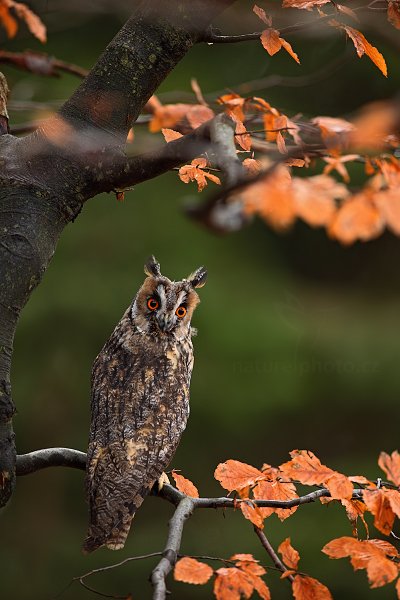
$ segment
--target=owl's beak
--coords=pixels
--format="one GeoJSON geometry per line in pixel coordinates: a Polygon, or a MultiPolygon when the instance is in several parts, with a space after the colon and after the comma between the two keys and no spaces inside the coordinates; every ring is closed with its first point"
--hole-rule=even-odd
{"type": "Polygon", "coordinates": [[[157,316],[157,320],[159,327],[163,332],[170,332],[174,324],[172,319],[168,319],[165,315],[161,314],[157,316]]]}

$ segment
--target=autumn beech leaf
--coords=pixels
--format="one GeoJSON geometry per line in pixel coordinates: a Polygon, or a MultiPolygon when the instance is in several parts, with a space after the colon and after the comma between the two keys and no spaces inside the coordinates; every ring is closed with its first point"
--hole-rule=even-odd
{"type": "Polygon", "coordinates": [[[261,42],[263,46],[267,51],[270,56],[272,56],[278,52],[283,47],[297,63],[300,64],[300,61],[297,54],[293,50],[291,46],[287,41],[280,37],[279,31],[272,28],[270,28],[263,31],[260,37],[261,42]]]}
{"type": "Polygon", "coordinates": [[[322,158],[327,164],[324,168],[323,173],[328,175],[331,171],[336,170],[341,176],[346,183],[349,183],[350,179],[349,175],[344,163],[356,160],[361,157],[357,154],[351,154],[347,155],[327,157],[322,158]]]}
{"type": "Polygon", "coordinates": [[[245,158],[242,163],[244,167],[249,175],[254,176],[258,174],[261,170],[262,166],[260,162],[260,161],[257,160],[252,158],[245,158]]]}
{"type": "Polygon", "coordinates": [[[349,556],[354,570],[366,569],[369,581],[372,588],[381,587],[394,580],[398,575],[398,566],[388,557],[398,557],[397,550],[390,544],[382,540],[369,540],[361,541],[351,537],[342,537],[333,540],[324,546],[322,551],[333,559],[343,558],[349,556]]]}
{"type": "Polygon", "coordinates": [[[384,471],[388,479],[393,482],[396,486],[400,486],[400,453],[396,450],[390,455],[385,452],[381,452],[378,462],[379,467],[384,471]]]}
{"type": "Polygon", "coordinates": [[[396,514],[400,519],[400,494],[397,490],[377,489],[369,490],[367,489],[363,491],[363,498],[368,510],[374,515],[374,526],[380,531],[386,535],[390,535],[396,514]]]}
{"type": "Polygon", "coordinates": [[[278,551],[281,555],[284,563],[288,568],[288,569],[297,570],[298,563],[300,559],[300,556],[297,550],[292,547],[290,538],[286,538],[278,547],[278,551]]]}
{"type": "Polygon", "coordinates": [[[17,31],[18,27],[17,23],[13,16],[10,14],[9,10],[13,9],[15,13],[20,19],[24,20],[28,28],[33,35],[43,43],[46,43],[46,27],[39,17],[26,5],[22,3],[16,2],[13,0],[0,0],[0,19],[6,30],[9,37],[14,37],[17,31]]]}
{"type": "Polygon", "coordinates": [[[199,493],[195,485],[188,479],[173,470],[171,474],[174,479],[177,489],[188,496],[192,497],[197,498],[199,497],[199,493]]]}
{"type": "Polygon", "coordinates": [[[330,491],[332,498],[337,499],[346,499],[351,498],[353,490],[353,486],[346,476],[339,473],[322,464],[316,456],[312,452],[304,450],[295,450],[290,453],[292,460],[280,466],[279,469],[283,475],[294,480],[297,480],[306,485],[319,485],[324,484],[330,491]]]}
{"type": "Polygon", "coordinates": [[[181,123],[187,122],[193,130],[209,119],[213,118],[214,113],[209,107],[197,104],[183,104],[181,103],[165,105],[155,103],[152,105],[153,111],[153,116],[149,124],[149,128],[150,132],[157,132],[164,128],[170,129],[181,123]]]}
{"type": "Polygon", "coordinates": [[[229,559],[236,561],[236,567],[218,569],[214,587],[214,594],[218,600],[240,600],[242,596],[249,599],[252,594],[255,590],[262,600],[270,600],[270,590],[260,576],[265,574],[265,570],[251,555],[243,554],[236,554],[229,559]]]}
{"type": "Polygon", "coordinates": [[[316,579],[305,575],[297,575],[292,584],[292,589],[295,600],[333,600],[329,589],[323,584],[316,579]]]}
{"type": "Polygon", "coordinates": [[[294,177],[292,180],[292,191],[296,214],[312,227],[328,226],[332,221],[337,209],[336,200],[345,198],[349,195],[349,191],[343,184],[339,183],[331,177],[326,175],[318,175],[308,178],[302,178],[294,177]]]}
{"type": "Polygon", "coordinates": [[[400,8],[398,0],[389,0],[387,12],[388,21],[397,29],[400,29],[400,8]]]}
{"type": "Polygon", "coordinates": [[[244,98],[237,94],[233,93],[231,94],[226,94],[218,98],[217,102],[222,105],[223,105],[233,113],[237,119],[243,122],[245,120],[244,107],[246,102],[246,98],[244,98]]]}
{"type": "Polygon", "coordinates": [[[378,237],[384,229],[385,225],[385,221],[382,215],[373,202],[373,195],[371,191],[365,190],[347,199],[338,210],[328,230],[328,234],[345,245],[351,244],[358,240],[365,241],[378,237]]]}
{"type": "Polygon", "coordinates": [[[385,60],[381,53],[375,47],[371,45],[361,32],[347,25],[345,25],[334,20],[333,20],[328,23],[337,28],[342,29],[346,32],[347,36],[352,40],[358,56],[361,57],[366,54],[382,73],[387,78],[387,68],[385,60]]]}
{"type": "Polygon", "coordinates": [[[262,529],[264,525],[264,518],[263,514],[262,509],[255,505],[249,500],[244,499],[240,504],[240,508],[242,513],[244,517],[252,522],[257,528],[262,529]]]}
{"type": "Polygon", "coordinates": [[[253,485],[258,481],[264,478],[264,474],[259,470],[245,463],[235,460],[230,459],[225,462],[218,465],[214,473],[214,477],[218,480],[223,488],[229,491],[240,490],[253,485]]]}
{"type": "Polygon", "coordinates": [[[265,10],[256,5],[254,5],[253,10],[254,13],[265,23],[270,27],[271,27],[272,23],[272,18],[266,14],[265,10]]]}
{"type": "Polygon", "coordinates": [[[203,170],[207,165],[206,159],[202,158],[198,158],[192,160],[191,164],[182,166],[179,170],[179,176],[181,180],[185,183],[189,183],[191,181],[195,181],[198,186],[198,191],[201,192],[207,184],[207,178],[220,186],[220,179],[216,176],[203,170]]]}
{"type": "Polygon", "coordinates": [[[357,536],[357,521],[359,517],[362,520],[368,537],[369,535],[369,530],[367,522],[365,521],[364,514],[367,509],[366,505],[362,501],[354,499],[348,500],[341,499],[341,504],[345,507],[347,516],[352,525],[353,531],[353,535],[357,536]]]}
{"type": "Polygon", "coordinates": [[[283,0],[282,7],[285,8],[293,8],[311,10],[315,7],[323,5],[330,2],[332,0],[283,0]]]}
{"type": "Polygon", "coordinates": [[[162,128],[161,131],[164,138],[167,143],[171,141],[181,138],[179,137],[183,137],[183,134],[172,129],[164,128],[162,128]]]}
{"type": "MultiPolygon", "coordinates": [[[[290,482],[282,482],[275,476],[271,481],[267,480],[263,480],[257,483],[253,490],[253,494],[255,499],[287,501],[298,498],[295,485],[290,482]]],[[[294,507],[285,509],[281,508],[265,507],[259,509],[265,519],[274,513],[276,513],[277,517],[282,521],[291,516],[299,507],[295,506],[294,507]]],[[[278,470],[275,468],[276,475],[278,475],[278,470]]]]}
{"type": "Polygon", "coordinates": [[[174,577],[176,581],[179,581],[192,584],[199,585],[207,583],[213,574],[213,569],[208,565],[192,558],[188,557],[182,557],[176,564],[174,570],[174,577]]]}

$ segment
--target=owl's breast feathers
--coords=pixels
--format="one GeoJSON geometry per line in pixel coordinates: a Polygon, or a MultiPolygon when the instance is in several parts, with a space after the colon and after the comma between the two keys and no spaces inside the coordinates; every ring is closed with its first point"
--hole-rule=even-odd
{"type": "Polygon", "coordinates": [[[127,312],[95,361],[92,377],[91,422],[86,481],[90,517],[88,535],[84,543],[84,551],[89,552],[104,545],[111,549],[118,549],[123,547],[130,528],[133,515],[173,457],[186,424],[189,412],[189,387],[193,361],[193,351],[190,336],[178,341],[159,338],[135,331],[128,325],[129,317],[127,312]]]}

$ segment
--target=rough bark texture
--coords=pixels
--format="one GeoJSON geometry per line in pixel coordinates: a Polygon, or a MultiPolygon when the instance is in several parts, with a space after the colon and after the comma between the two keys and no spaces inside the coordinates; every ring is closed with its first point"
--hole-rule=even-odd
{"type": "MultiPolygon", "coordinates": [[[[55,250],[58,239],[66,224],[74,220],[87,199],[104,190],[110,189],[104,164],[119,164],[123,170],[128,164],[123,151],[127,132],[148,99],[167,75],[201,37],[213,18],[231,4],[234,0],[170,0],[167,4],[156,0],[148,0],[139,4],[135,12],[107,48],[85,80],[59,111],[59,116],[51,120],[41,129],[21,140],[6,133],[8,125],[4,125],[5,106],[0,112],[3,118],[0,139],[0,507],[7,503],[15,483],[15,449],[12,420],[15,410],[11,395],[10,371],[14,334],[20,312],[33,290],[39,283],[55,250]]],[[[145,174],[141,171],[138,179],[145,180],[145,174]]],[[[143,162],[138,161],[137,166],[143,170],[143,162]]],[[[166,160],[165,169],[172,163],[166,160]]]]}

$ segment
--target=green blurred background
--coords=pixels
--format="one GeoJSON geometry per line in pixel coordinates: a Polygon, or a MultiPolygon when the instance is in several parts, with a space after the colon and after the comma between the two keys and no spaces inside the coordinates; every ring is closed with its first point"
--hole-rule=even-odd
{"type": "MultiPolygon", "coordinates": [[[[12,376],[14,396],[18,409],[15,425],[19,453],[53,445],[86,449],[89,420],[89,382],[92,362],[142,281],[144,260],[153,252],[170,278],[181,278],[203,263],[210,271],[194,321],[199,333],[195,341],[196,361],[191,390],[191,419],[173,464],[196,483],[202,495],[222,495],[222,490],[212,476],[217,464],[231,457],[258,466],[265,462],[276,465],[287,460],[290,449],[312,449],[328,466],[349,474],[381,475],[376,461],[380,450],[392,451],[397,446],[400,348],[399,275],[400,241],[388,234],[373,242],[343,248],[320,232],[299,223],[285,235],[275,233],[258,220],[239,233],[219,238],[186,218],[181,208],[189,196],[196,199],[195,187],[184,185],[173,172],[129,191],[123,204],[108,194],[91,199],[77,220],[64,233],[48,271],[23,312],[16,338],[12,376]]],[[[164,548],[171,505],[150,497],[137,515],[126,549],[116,554],[101,550],[86,558],[80,552],[87,519],[82,472],[56,468],[20,478],[12,501],[1,514],[1,597],[11,599],[86,599],[92,595],[75,583],[59,596],[73,577],[100,566],[164,548]]],[[[385,54],[390,75],[387,81],[366,57],[359,61],[350,42],[342,35],[319,28],[304,36],[291,36],[290,41],[303,62],[300,67],[283,51],[271,59],[257,42],[226,46],[197,46],[163,84],[161,92],[190,92],[190,78],[195,75],[205,93],[236,88],[242,82],[277,74],[288,78],[307,76],[302,86],[276,86],[255,92],[288,114],[345,116],[372,99],[393,97],[399,87],[398,54],[386,30],[363,29],[369,40],[385,54]],[[341,67],[331,69],[338,57],[341,67]],[[319,73],[315,81],[307,75],[319,73]]],[[[302,557],[300,568],[328,585],[336,599],[373,597],[377,600],[396,596],[393,586],[369,592],[365,572],[354,573],[347,561],[331,561],[319,551],[332,538],[351,534],[351,526],[337,506],[306,505],[282,525],[273,515],[266,523],[266,533],[276,546],[289,535],[302,557]]],[[[55,2],[37,2],[32,4],[49,27],[49,41],[44,50],[60,58],[89,68],[124,20],[127,6],[103,2],[59,8],[55,2]]],[[[198,511],[185,528],[182,552],[227,557],[237,552],[251,552],[265,564],[269,562],[248,522],[234,511],[198,511]]],[[[25,122],[33,113],[16,110],[24,102],[66,99],[78,82],[71,77],[44,79],[4,68],[12,90],[11,123],[25,122]]],[[[152,597],[148,578],[154,559],[130,564],[87,581],[91,586],[111,595],[131,592],[135,600],[152,597]]],[[[222,23],[228,31],[252,31],[260,25],[251,15],[251,3],[241,2],[222,23]]],[[[176,599],[212,597],[211,585],[201,588],[169,582],[176,599]]],[[[9,42],[1,31],[1,47],[12,50],[40,47],[21,25],[17,39],[9,42]]],[[[275,599],[291,598],[290,588],[273,570],[265,577],[275,599]]]]}

